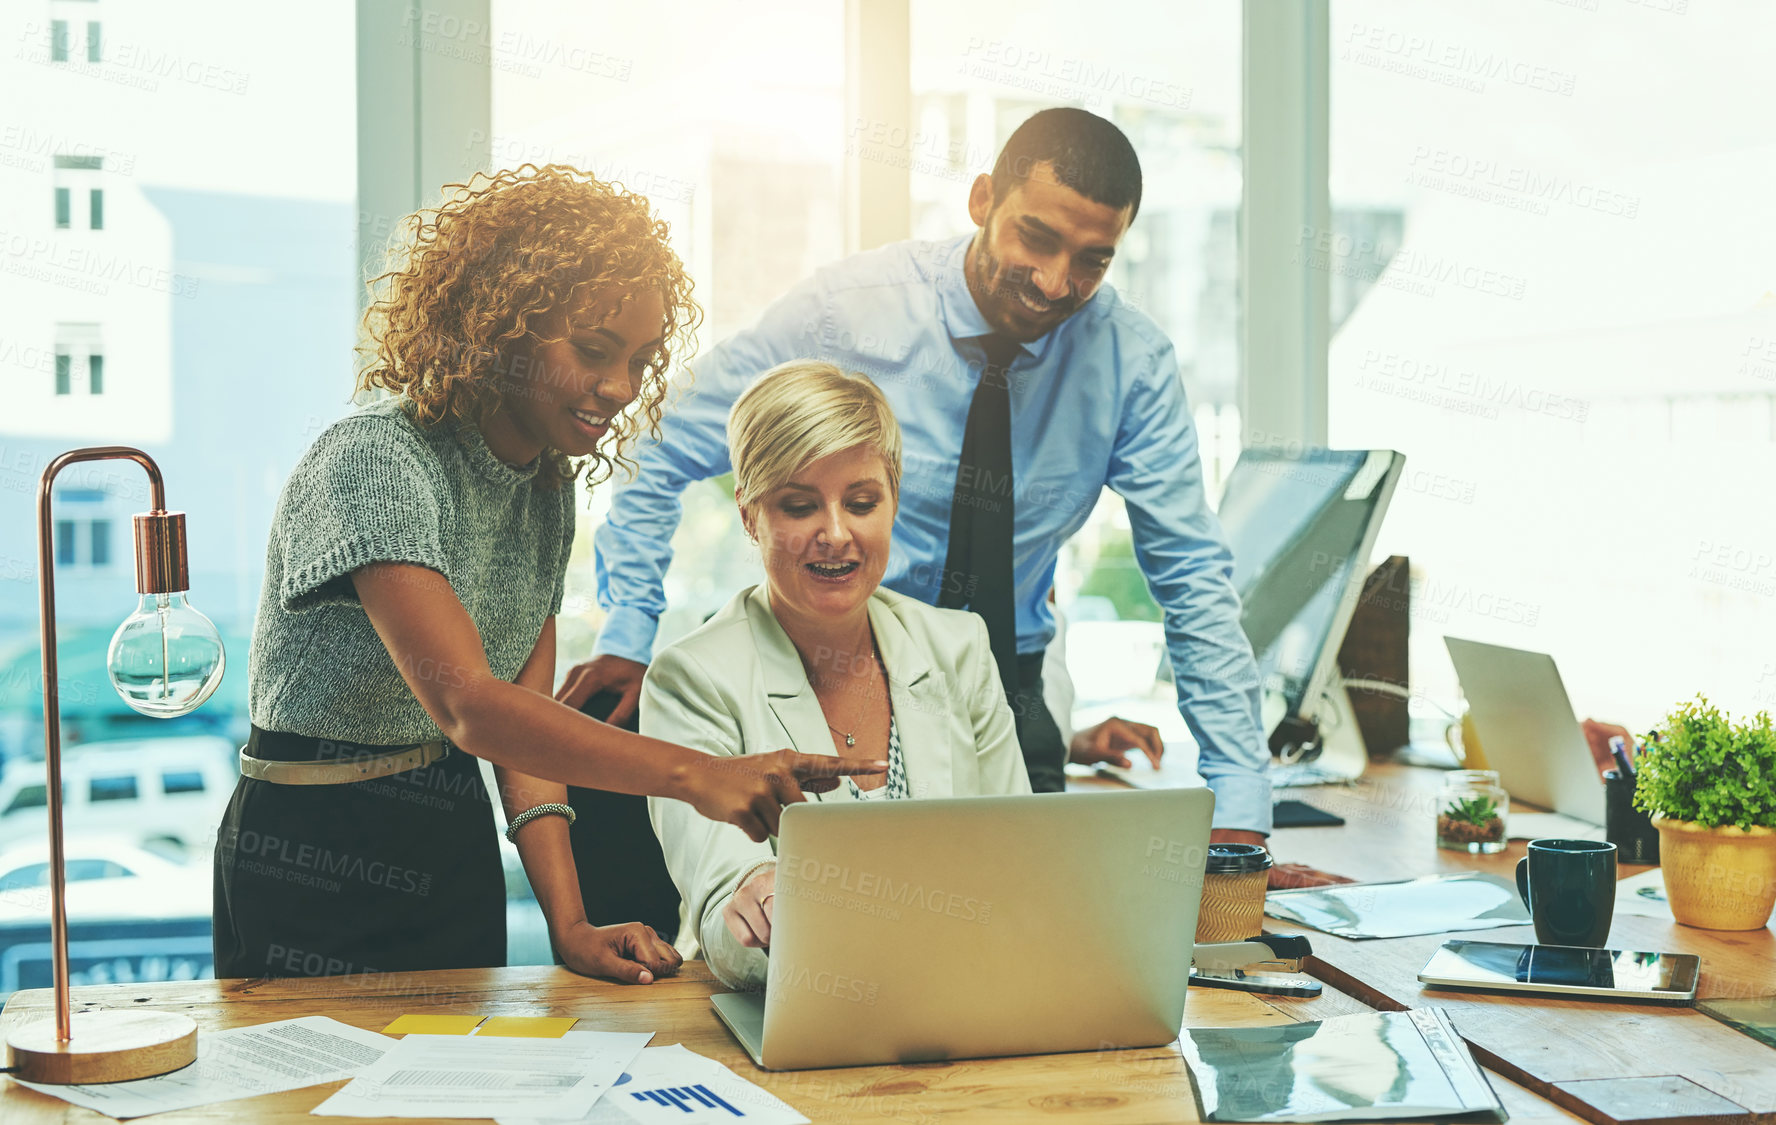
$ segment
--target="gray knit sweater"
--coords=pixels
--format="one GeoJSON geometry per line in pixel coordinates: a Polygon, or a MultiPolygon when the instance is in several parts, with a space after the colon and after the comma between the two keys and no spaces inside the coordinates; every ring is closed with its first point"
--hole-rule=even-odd
{"type": "MultiPolygon", "coordinates": [[[[413,563],[446,576],[473,620],[494,676],[511,682],[532,652],[547,617],[559,612],[574,527],[574,487],[544,490],[532,486],[538,463],[518,469],[499,461],[473,427],[418,428],[392,399],[358,410],[328,428],[298,462],[278,502],[270,534],[265,579],[248,659],[251,722],[262,729],[376,745],[393,745],[438,739],[442,733],[416,700],[358,602],[349,573],[378,561],[413,563]]],[[[460,675],[448,666],[416,667],[418,675],[460,675]]]]}

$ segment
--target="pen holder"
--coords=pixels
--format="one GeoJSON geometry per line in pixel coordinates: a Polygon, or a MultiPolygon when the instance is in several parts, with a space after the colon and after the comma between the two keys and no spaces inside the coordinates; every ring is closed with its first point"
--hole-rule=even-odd
{"type": "Polygon", "coordinates": [[[1632,805],[1637,781],[1633,775],[1624,777],[1619,769],[1604,772],[1606,800],[1606,839],[1617,846],[1619,862],[1633,864],[1656,865],[1660,863],[1659,834],[1652,824],[1649,814],[1632,805]]]}

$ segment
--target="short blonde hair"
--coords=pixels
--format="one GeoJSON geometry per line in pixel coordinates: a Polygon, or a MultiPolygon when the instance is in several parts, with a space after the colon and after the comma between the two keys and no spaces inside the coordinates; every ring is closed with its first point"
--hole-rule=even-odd
{"type": "Polygon", "coordinates": [[[791,480],[795,473],[816,460],[860,446],[871,447],[884,458],[890,490],[897,501],[902,465],[902,438],[898,422],[879,388],[864,375],[845,372],[829,362],[802,359],[783,363],[765,373],[740,396],[731,411],[726,428],[736,483],[736,499],[746,509],[791,480]]]}

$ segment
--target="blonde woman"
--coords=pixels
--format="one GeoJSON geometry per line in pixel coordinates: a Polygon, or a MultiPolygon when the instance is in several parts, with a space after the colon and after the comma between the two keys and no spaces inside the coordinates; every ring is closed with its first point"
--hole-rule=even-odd
{"type": "MultiPolygon", "coordinates": [[[[824,362],[798,361],[775,367],[738,398],[727,424],[738,506],[748,535],[761,546],[765,583],[742,591],[702,627],[657,654],[644,681],[639,708],[642,734],[721,756],[757,755],[787,744],[799,752],[889,761],[887,775],[851,778],[817,800],[869,800],[1027,793],[1030,787],[983,621],[973,613],[938,608],[879,587],[887,563],[901,474],[901,434],[891,410],[874,383],[824,362]]],[[[761,987],[765,978],[773,909],[774,841],[756,842],[737,829],[700,818],[677,802],[650,799],[651,818],[685,905],[680,950],[702,949],[714,973],[732,987],[761,987]]]]}

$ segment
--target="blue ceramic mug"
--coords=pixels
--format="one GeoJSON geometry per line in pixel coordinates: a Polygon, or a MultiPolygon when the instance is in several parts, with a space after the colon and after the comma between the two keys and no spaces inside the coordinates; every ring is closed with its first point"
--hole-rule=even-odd
{"type": "Polygon", "coordinates": [[[1529,842],[1527,855],[1518,861],[1515,874],[1519,892],[1532,918],[1538,943],[1552,945],[1604,947],[1612,922],[1617,872],[1617,848],[1613,843],[1571,839],[1542,839],[1529,842]]]}

